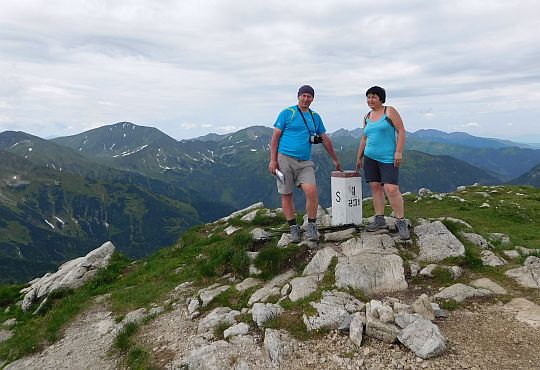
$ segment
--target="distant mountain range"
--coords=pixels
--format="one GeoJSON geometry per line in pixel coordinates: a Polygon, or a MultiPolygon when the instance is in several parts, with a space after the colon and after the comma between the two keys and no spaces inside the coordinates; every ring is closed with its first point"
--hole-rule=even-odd
{"type": "MultiPolygon", "coordinates": [[[[112,240],[121,251],[137,259],[174,242],[182,231],[193,225],[214,220],[237,209],[262,200],[269,207],[280,206],[273,178],[268,174],[269,146],[272,129],[264,126],[254,126],[226,135],[209,134],[195,139],[177,141],[155,128],[138,126],[128,122],[121,122],[70,136],[46,140],[21,132],[5,131],[0,136],[0,282],[23,281],[56,267],[62,262],[83,254],[106,240],[112,240]]],[[[441,192],[454,190],[457,186],[475,183],[494,184],[507,181],[538,186],[540,151],[507,141],[475,137],[464,133],[446,133],[435,130],[421,130],[414,133],[407,133],[405,160],[401,172],[401,187],[403,191],[415,191],[423,186],[441,192]]],[[[345,169],[353,169],[362,129],[348,130],[341,129],[331,134],[334,145],[345,169]]],[[[330,172],[334,167],[321,145],[313,149],[321,205],[330,206],[330,172]]],[[[299,209],[303,209],[303,199],[299,192],[297,199],[299,209]]],[[[369,195],[369,188],[364,186],[364,194],[369,195]]]]}

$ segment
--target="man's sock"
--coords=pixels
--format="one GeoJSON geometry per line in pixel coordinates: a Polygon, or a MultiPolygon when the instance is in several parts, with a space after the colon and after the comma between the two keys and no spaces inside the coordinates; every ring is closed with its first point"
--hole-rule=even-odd
{"type": "Polygon", "coordinates": [[[311,219],[313,218],[308,218],[308,222],[313,223],[317,222],[316,221],[316,218],[311,219]]]}
{"type": "Polygon", "coordinates": [[[296,219],[292,219],[287,221],[290,227],[291,226],[295,225],[297,224],[296,219]]]}

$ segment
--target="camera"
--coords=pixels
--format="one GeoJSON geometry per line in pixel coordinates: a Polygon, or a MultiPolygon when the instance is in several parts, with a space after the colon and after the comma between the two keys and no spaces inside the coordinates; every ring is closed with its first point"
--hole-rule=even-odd
{"type": "Polygon", "coordinates": [[[322,136],[316,135],[310,135],[309,140],[310,143],[315,144],[319,144],[323,142],[323,140],[322,136]]]}

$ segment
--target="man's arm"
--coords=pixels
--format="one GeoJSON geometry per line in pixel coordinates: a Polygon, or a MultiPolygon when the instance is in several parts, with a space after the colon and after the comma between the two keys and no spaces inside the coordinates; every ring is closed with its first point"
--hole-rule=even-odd
{"type": "Polygon", "coordinates": [[[325,133],[321,135],[323,140],[322,144],[332,159],[335,167],[337,171],[342,171],[341,165],[333,148],[333,146],[331,140],[328,135],[325,133]]]}
{"type": "Polygon", "coordinates": [[[271,140],[270,156],[269,171],[272,175],[275,175],[278,168],[277,157],[279,140],[283,131],[277,128],[274,128],[274,131],[271,140]]]}

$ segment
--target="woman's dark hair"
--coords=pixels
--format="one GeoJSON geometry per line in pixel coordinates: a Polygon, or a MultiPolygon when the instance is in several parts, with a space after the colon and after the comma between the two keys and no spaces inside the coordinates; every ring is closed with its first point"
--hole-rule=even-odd
{"type": "Polygon", "coordinates": [[[381,103],[385,103],[386,97],[386,93],[384,88],[377,86],[373,86],[366,91],[366,97],[370,94],[372,94],[377,95],[380,99],[381,103]]]}

